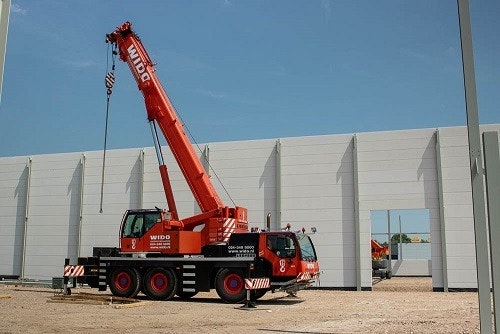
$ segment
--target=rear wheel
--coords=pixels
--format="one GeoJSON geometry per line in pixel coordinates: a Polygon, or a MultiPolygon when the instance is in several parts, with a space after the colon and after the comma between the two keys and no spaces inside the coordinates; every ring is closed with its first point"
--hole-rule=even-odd
{"type": "Polygon", "coordinates": [[[392,270],[391,272],[390,270],[386,272],[386,279],[391,279],[392,277],[392,270]]]}
{"type": "Polygon", "coordinates": [[[241,270],[229,269],[221,269],[217,274],[215,283],[217,292],[221,299],[228,303],[236,303],[243,302],[246,298],[246,292],[245,288],[244,275],[241,270]]]}
{"type": "Polygon", "coordinates": [[[133,298],[137,295],[140,290],[140,276],[138,272],[135,268],[118,267],[112,271],[109,282],[109,286],[111,291],[113,295],[121,297],[133,298]]]}
{"type": "Polygon", "coordinates": [[[166,300],[171,299],[174,295],[177,289],[177,282],[175,274],[169,269],[159,268],[154,268],[149,270],[144,277],[143,286],[143,290],[146,295],[150,298],[156,300],[166,300]]]}

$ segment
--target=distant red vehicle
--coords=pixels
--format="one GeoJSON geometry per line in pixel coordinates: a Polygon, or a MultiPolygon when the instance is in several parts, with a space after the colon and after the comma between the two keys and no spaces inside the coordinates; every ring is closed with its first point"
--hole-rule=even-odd
{"type": "Polygon", "coordinates": [[[389,251],[389,245],[382,246],[375,240],[371,239],[372,268],[374,276],[380,276],[381,278],[385,278],[389,279],[392,278],[392,270],[387,270],[388,266],[388,261],[391,261],[388,257],[390,252],[389,251]]]}

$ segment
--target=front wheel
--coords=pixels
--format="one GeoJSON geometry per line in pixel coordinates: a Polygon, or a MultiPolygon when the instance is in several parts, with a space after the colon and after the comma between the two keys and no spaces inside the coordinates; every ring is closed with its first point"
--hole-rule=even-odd
{"type": "Polygon", "coordinates": [[[109,286],[111,291],[113,295],[120,297],[134,298],[140,290],[140,276],[138,272],[135,268],[119,267],[112,271],[109,282],[109,286]]]}
{"type": "Polygon", "coordinates": [[[220,269],[216,277],[216,290],[218,294],[222,300],[228,303],[236,303],[243,302],[246,298],[246,292],[245,288],[244,275],[241,270],[231,269],[220,269]]]}
{"type": "Polygon", "coordinates": [[[143,290],[146,295],[150,298],[156,300],[167,300],[171,299],[174,295],[177,289],[177,282],[175,274],[169,269],[159,268],[154,268],[149,270],[144,277],[143,286],[143,290]]]}

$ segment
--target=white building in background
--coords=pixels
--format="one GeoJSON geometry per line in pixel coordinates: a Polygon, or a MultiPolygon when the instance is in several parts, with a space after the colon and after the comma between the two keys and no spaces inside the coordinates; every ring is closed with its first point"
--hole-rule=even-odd
{"type": "MultiPolygon", "coordinates": [[[[316,227],[318,232],[312,236],[320,262],[321,276],[318,286],[328,288],[355,288],[370,289],[372,285],[371,254],[371,212],[377,210],[427,209],[429,214],[431,258],[423,260],[399,260],[394,267],[394,274],[417,275],[431,275],[434,289],[476,289],[475,251],[467,133],[466,127],[446,128],[273,139],[206,144],[201,147],[211,166],[229,193],[229,197],[212,172],[212,180],[225,204],[248,207],[250,226],[264,228],[266,213],[271,212],[273,229],[289,223],[296,229],[316,227]]],[[[102,152],[37,155],[29,157],[0,157],[0,276],[20,276],[27,279],[49,280],[62,274],[64,259],[70,257],[75,263],[77,256],[91,256],[93,246],[118,246],[118,235],[121,218],[126,209],[164,207],[166,203],[157,167],[157,159],[153,148],[108,151],[104,189],[103,213],[99,213],[101,178],[102,152]]],[[[172,156],[167,154],[166,158],[181,217],[193,215],[198,208],[172,156]]],[[[481,131],[500,131],[500,124],[482,126],[481,131]]]]}

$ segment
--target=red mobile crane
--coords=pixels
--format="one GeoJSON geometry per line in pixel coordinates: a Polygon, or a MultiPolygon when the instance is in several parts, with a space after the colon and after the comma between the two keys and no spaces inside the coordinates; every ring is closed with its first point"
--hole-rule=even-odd
{"type": "Polygon", "coordinates": [[[152,130],[159,167],[169,211],[157,209],[127,210],[123,217],[120,230],[120,248],[95,247],[92,257],[79,257],[77,265],[70,265],[68,258],[65,262],[65,282],[71,277],[76,277],[79,283],[85,283],[102,291],[107,290],[107,285],[115,296],[134,297],[140,290],[153,299],[168,300],[176,294],[182,298],[190,298],[200,291],[208,291],[213,287],[224,301],[233,303],[244,301],[249,288],[254,298],[260,298],[267,291],[283,290],[292,293],[311,285],[319,275],[319,268],[314,247],[309,236],[303,232],[280,231],[248,233],[247,209],[238,206],[231,208],[223,204],[193,148],[174,109],[155,72],[154,65],[139,38],[129,22],[125,23],[107,36],[107,41],[115,45],[118,49],[120,59],[127,63],[144,97],[148,120],[152,130]],[[158,137],[157,126],[161,130],[200,208],[201,213],[188,218],[179,218],[166,166],[164,162],[158,137]],[[201,230],[193,230],[202,225],[201,230]]]}
{"type": "Polygon", "coordinates": [[[380,278],[384,278],[391,279],[392,277],[392,270],[388,269],[387,270],[390,259],[389,256],[390,254],[388,245],[383,246],[379,244],[376,240],[372,239],[371,240],[372,266],[372,276],[380,276],[380,278]]]}

